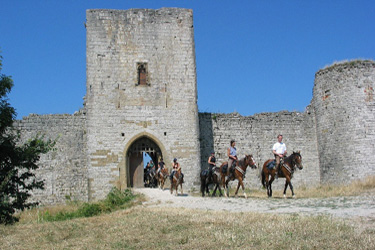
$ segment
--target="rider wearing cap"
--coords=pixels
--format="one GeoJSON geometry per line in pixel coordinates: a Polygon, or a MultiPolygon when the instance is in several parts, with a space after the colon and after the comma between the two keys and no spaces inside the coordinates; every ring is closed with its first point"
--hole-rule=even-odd
{"type": "MultiPolygon", "coordinates": [[[[172,181],[174,173],[180,169],[180,165],[177,161],[177,158],[174,158],[172,165],[172,170],[170,176],[170,180],[172,181]]],[[[181,174],[183,178],[183,174],[181,172],[181,174]]]]}
{"type": "Polygon", "coordinates": [[[216,165],[216,162],[215,153],[216,152],[212,151],[210,157],[208,158],[209,170],[209,179],[212,180],[213,176],[213,169],[216,165]]]}
{"type": "Polygon", "coordinates": [[[162,169],[163,169],[165,164],[162,157],[159,159],[157,171],[158,175],[162,169]]]}

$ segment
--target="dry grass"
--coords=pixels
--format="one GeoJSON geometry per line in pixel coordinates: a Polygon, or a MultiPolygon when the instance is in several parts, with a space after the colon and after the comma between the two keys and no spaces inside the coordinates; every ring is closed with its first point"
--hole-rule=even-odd
{"type": "Polygon", "coordinates": [[[314,188],[302,188],[298,190],[299,197],[314,198],[336,197],[337,196],[354,196],[362,194],[366,192],[373,191],[375,188],[375,176],[371,176],[362,181],[355,181],[347,185],[336,185],[338,186],[330,185],[324,185],[314,188]]]}
{"type": "Polygon", "coordinates": [[[368,230],[358,233],[350,226],[341,221],[335,220],[329,217],[316,216],[282,215],[275,215],[252,213],[234,213],[168,208],[146,208],[140,206],[94,217],[75,219],[70,221],[37,223],[37,222],[22,223],[11,226],[0,226],[0,249],[132,249],[271,249],[375,249],[375,230],[368,230]]]}
{"type": "MultiPolygon", "coordinates": [[[[375,176],[371,176],[362,181],[354,181],[347,185],[323,185],[316,187],[311,188],[303,187],[294,187],[294,192],[298,198],[323,198],[345,196],[356,196],[361,194],[375,191],[375,176]]],[[[267,193],[266,189],[262,188],[260,189],[246,189],[247,196],[253,198],[267,198],[267,193]]],[[[278,198],[283,197],[283,189],[273,187],[273,197],[278,198]]],[[[231,186],[230,191],[230,196],[234,196],[236,188],[231,186]]],[[[244,195],[241,188],[240,188],[238,193],[240,197],[244,195]]],[[[288,188],[286,193],[290,198],[291,192],[288,186],[288,188]]],[[[195,196],[200,196],[200,193],[196,193],[195,196]]],[[[218,197],[219,193],[217,190],[216,194],[218,197]]],[[[284,178],[280,180],[284,182],[284,178]]]]}
{"type": "MultiPolygon", "coordinates": [[[[223,211],[210,211],[175,208],[151,208],[138,205],[132,208],[89,218],[82,218],[57,222],[45,222],[38,220],[38,209],[23,212],[19,223],[12,226],[0,226],[0,249],[99,249],[180,249],[375,249],[375,230],[372,224],[359,230],[344,221],[325,216],[301,216],[297,214],[289,215],[264,214],[251,212],[241,213],[230,213],[223,211]]],[[[313,189],[296,189],[298,197],[330,197],[361,194],[365,192],[373,191],[375,187],[375,177],[371,177],[362,182],[355,182],[347,186],[324,186],[313,189]]],[[[67,206],[58,206],[47,208],[50,213],[56,213],[60,211],[73,210],[78,206],[74,203],[67,206]]],[[[260,197],[266,199],[265,190],[249,191],[251,197],[260,197]]],[[[280,191],[275,191],[275,195],[282,195],[280,191]]]]}

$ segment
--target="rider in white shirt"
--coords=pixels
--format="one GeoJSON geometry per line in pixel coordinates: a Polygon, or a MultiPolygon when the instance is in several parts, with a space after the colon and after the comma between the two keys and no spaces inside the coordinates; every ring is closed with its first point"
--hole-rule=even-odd
{"type": "Polygon", "coordinates": [[[276,163],[276,177],[277,177],[279,169],[280,169],[280,160],[284,157],[285,157],[287,153],[286,148],[286,147],[285,143],[282,142],[283,136],[280,134],[277,136],[278,142],[273,145],[272,151],[275,157],[276,163]]]}

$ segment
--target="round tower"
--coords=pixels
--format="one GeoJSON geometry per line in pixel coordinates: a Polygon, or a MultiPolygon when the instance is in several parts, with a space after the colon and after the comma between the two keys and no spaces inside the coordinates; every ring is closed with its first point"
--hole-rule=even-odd
{"type": "Polygon", "coordinates": [[[374,95],[375,81],[375,61],[370,61],[357,60],[348,62],[338,63],[318,71],[315,76],[312,104],[316,115],[316,124],[320,171],[321,179],[322,183],[346,183],[358,179],[362,179],[369,175],[375,175],[375,99],[374,95]]]}

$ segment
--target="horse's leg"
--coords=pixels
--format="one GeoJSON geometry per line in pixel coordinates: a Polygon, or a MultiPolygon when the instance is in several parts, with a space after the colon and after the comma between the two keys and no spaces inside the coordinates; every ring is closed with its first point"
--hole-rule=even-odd
{"type": "Polygon", "coordinates": [[[206,192],[209,196],[209,187],[210,181],[209,183],[209,178],[206,178],[206,192]]]}
{"type": "Polygon", "coordinates": [[[222,183],[224,191],[224,196],[227,197],[229,197],[227,195],[226,186],[225,175],[222,175],[222,183]]]}
{"type": "Polygon", "coordinates": [[[271,198],[272,196],[272,192],[273,194],[272,188],[272,184],[275,179],[275,172],[272,173],[271,171],[271,179],[269,181],[270,195],[271,198]]]}
{"type": "Polygon", "coordinates": [[[203,198],[205,195],[206,182],[206,178],[203,178],[201,175],[201,193],[203,198]]]}
{"type": "Polygon", "coordinates": [[[235,194],[235,197],[237,197],[239,188],[240,186],[240,179],[238,179],[238,183],[235,194]]]}
{"type": "Polygon", "coordinates": [[[229,189],[228,185],[229,181],[229,177],[227,181],[225,181],[225,187],[226,189],[228,199],[229,197],[229,189]]]}
{"type": "Polygon", "coordinates": [[[270,185],[269,178],[269,174],[267,174],[269,173],[265,174],[265,180],[267,192],[268,197],[271,197],[272,195],[270,192],[270,185]]]}
{"type": "Polygon", "coordinates": [[[183,192],[182,181],[180,183],[181,191],[181,195],[183,195],[183,192]]]}
{"type": "Polygon", "coordinates": [[[292,197],[295,198],[294,190],[293,186],[291,182],[291,177],[287,176],[289,177],[286,178],[292,193],[292,197]]]}
{"type": "Polygon", "coordinates": [[[286,191],[288,186],[288,182],[286,179],[285,184],[285,185],[283,193],[283,197],[286,198],[286,191]]]}
{"type": "Polygon", "coordinates": [[[242,177],[241,180],[241,184],[244,195],[247,200],[247,194],[246,194],[243,182],[242,177]]]}
{"type": "Polygon", "coordinates": [[[292,197],[294,198],[295,196],[292,184],[291,185],[291,180],[290,176],[286,176],[286,181],[284,191],[284,199],[286,196],[286,191],[288,184],[290,188],[292,193],[292,197]]]}
{"type": "Polygon", "coordinates": [[[211,195],[211,197],[214,197],[216,194],[217,187],[216,184],[211,195]]]}
{"type": "Polygon", "coordinates": [[[217,184],[220,194],[220,198],[222,195],[222,193],[221,188],[219,184],[217,184]]]}
{"type": "Polygon", "coordinates": [[[294,191],[293,184],[292,186],[291,180],[289,184],[289,185],[292,192],[292,197],[295,198],[296,197],[294,191]]]}

